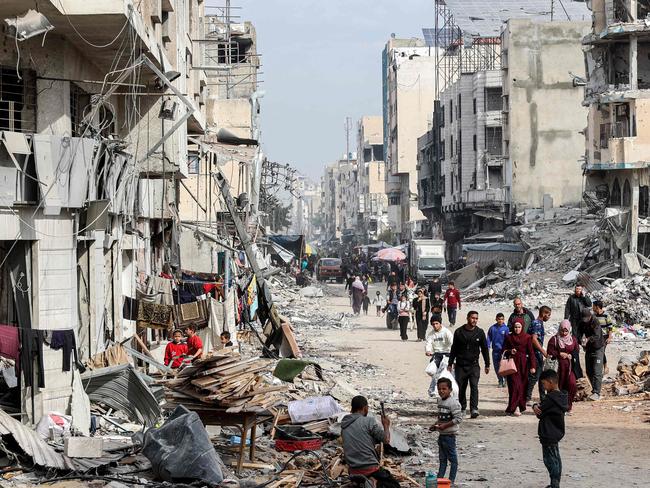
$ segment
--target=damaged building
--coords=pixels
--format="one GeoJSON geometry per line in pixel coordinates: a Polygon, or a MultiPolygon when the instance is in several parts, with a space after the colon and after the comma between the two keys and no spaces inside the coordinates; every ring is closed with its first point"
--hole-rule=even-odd
{"type": "Polygon", "coordinates": [[[64,356],[76,348],[81,361],[103,351],[108,343],[132,336],[136,331],[135,321],[121,319],[123,296],[135,297],[137,289],[168,266],[179,267],[178,236],[178,187],[188,175],[187,155],[188,134],[201,136],[205,133],[204,73],[194,68],[194,56],[200,51],[192,40],[198,37],[204,2],[197,0],[131,2],[127,0],[106,2],[100,10],[91,2],[48,0],[38,2],[38,10],[26,10],[25,2],[14,0],[0,2],[4,46],[0,56],[1,205],[0,216],[0,320],[3,338],[17,339],[13,359],[19,364],[17,382],[20,398],[3,399],[5,411],[22,412],[22,420],[38,420],[45,411],[67,411],[78,372],[60,352],[47,346],[53,334],[65,343],[64,356]]]}
{"type": "Polygon", "coordinates": [[[419,173],[418,182],[418,204],[430,222],[430,235],[448,240],[448,259],[458,259],[464,238],[477,234],[497,236],[511,223],[526,221],[557,206],[575,205],[581,200],[582,180],[580,139],[584,126],[585,109],[581,105],[581,91],[572,80],[585,74],[580,41],[589,29],[589,23],[581,19],[589,17],[583,2],[568,2],[571,21],[536,10],[533,2],[524,2],[524,6],[501,9],[489,19],[473,14],[472,7],[457,1],[449,1],[437,6],[438,16],[445,22],[430,34],[430,43],[442,47],[439,59],[440,90],[434,108],[432,128],[418,140],[419,173]]]}
{"type": "Polygon", "coordinates": [[[648,218],[650,214],[650,181],[648,169],[650,162],[650,125],[645,117],[650,109],[650,60],[650,30],[647,19],[650,12],[650,3],[646,1],[618,0],[594,0],[591,4],[593,15],[593,30],[583,40],[588,73],[585,89],[584,105],[588,107],[588,124],[586,136],[586,156],[585,169],[587,177],[585,199],[590,210],[603,216],[601,227],[601,259],[626,260],[625,272],[635,272],[636,252],[646,256],[650,255],[650,228],[648,218]]]}

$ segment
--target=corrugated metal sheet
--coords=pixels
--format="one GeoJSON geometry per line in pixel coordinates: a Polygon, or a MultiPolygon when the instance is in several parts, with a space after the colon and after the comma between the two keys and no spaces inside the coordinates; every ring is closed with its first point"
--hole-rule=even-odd
{"type": "Polygon", "coordinates": [[[161,416],[160,406],[154,395],[147,385],[130,364],[114,366],[91,371],[82,375],[82,382],[91,402],[102,403],[116,410],[122,411],[135,421],[141,422],[148,426],[154,425],[161,416]]]}
{"type": "Polygon", "coordinates": [[[63,455],[57,452],[42,439],[37,432],[24,425],[0,409],[0,435],[11,435],[25,453],[31,457],[36,465],[52,468],[65,469],[69,467],[63,455]]]}

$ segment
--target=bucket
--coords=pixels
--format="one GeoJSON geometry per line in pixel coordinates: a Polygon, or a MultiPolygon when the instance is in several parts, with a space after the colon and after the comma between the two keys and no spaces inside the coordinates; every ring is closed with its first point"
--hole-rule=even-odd
{"type": "Polygon", "coordinates": [[[451,482],[449,479],[443,478],[438,478],[437,481],[437,487],[440,488],[450,488],[451,486],[451,482]]]}

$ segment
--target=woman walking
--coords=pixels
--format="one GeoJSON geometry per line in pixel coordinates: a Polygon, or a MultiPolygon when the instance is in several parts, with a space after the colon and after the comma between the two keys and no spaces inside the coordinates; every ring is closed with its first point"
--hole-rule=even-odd
{"type": "Polygon", "coordinates": [[[417,341],[420,342],[426,339],[426,334],[428,326],[430,303],[429,298],[425,296],[425,290],[421,287],[417,292],[417,296],[413,299],[412,306],[417,327],[417,341]]]}
{"type": "Polygon", "coordinates": [[[528,373],[534,374],[537,366],[532,344],[532,336],[523,332],[523,319],[517,318],[514,323],[512,334],[506,335],[505,339],[503,352],[505,356],[513,359],[517,370],[516,373],[507,376],[507,382],[509,397],[508,405],[506,409],[506,413],[520,416],[522,412],[526,410],[526,394],[528,382],[528,373]]]}
{"type": "Polygon", "coordinates": [[[353,282],[351,286],[352,304],[353,311],[356,316],[360,315],[363,298],[365,293],[365,289],[363,284],[358,275],[353,282]]]}
{"type": "Polygon", "coordinates": [[[411,304],[408,300],[406,294],[402,294],[398,306],[398,321],[400,329],[400,334],[402,341],[408,340],[407,329],[410,320],[411,304]]]}
{"type": "Polygon", "coordinates": [[[568,396],[568,411],[571,412],[572,408],[572,403],[575,398],[577,388],[575,375],[573,371],[573,356],[579,349],[579,345],[577,339],[571,334],[571,322],[568,320],[562,320],[558,333],[550,339],[547,348],[547,356],[558,361],[558,375],[559,379],[558,384],[559,389],[567,392],[568,396]]]}

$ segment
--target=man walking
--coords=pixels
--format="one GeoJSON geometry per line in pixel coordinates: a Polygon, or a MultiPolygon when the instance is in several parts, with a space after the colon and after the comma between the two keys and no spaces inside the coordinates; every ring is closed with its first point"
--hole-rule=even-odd
{"type": "Polygon", "coordinates": [[[546,357],[546,352],[543,347],[545,334],[545,323],[551,318],[551,308],[545,305],[539,308],[538,318],[534,320],[529,328],[528,333],[532,338],[533,349],[536,359],[537,368],[535,369],[535,373],[529,374],[526,396],[526,402],[532,401],[532,394],[535,384],[539,384],[539,390],[540,402],[544,401],[545,392],[539,379],[543,369],[544,358],[546,357]]]}
{"type": "Polygon", "coordinates": [[[457,311],[461,309],[461,299],[459,290],[457,290],[453,281],[448,282],[448,288],[445,293],[444,298],[444,303],[446,307],[449,321],[451,327],[455,326],[457,311]]]}
{"type": "Polygon", "coordinates": [[[509,332],[508,326],[506,325],[504,315],[503,313],[498,313],[495,318],[496,322],[488,329],[487,340],[488,349],[492,349],[492,359],[497,376],[498,382],[498,387],[506,387],[506,378],[498,375],[500,362],[503,352],[505,337],[509,332]]]}
{"type": "Polygon", "coordinates": [[[579,337],[579,326],[583,309],[590,309],[592,306],[592,301],[585,293],[583,287],[580,285],[575,285],[574,294],[569,297],[565,306],[564,318],[569,320],[571,323],[573,336],[579,337]]]}
{"type": "Polygon", "coordinates": [[[459,399],[464,414],[467,406],[466,390],[469,383],[470,389],[470,406],[471,418],[477,418],[479,414],[478,406],[479,398],[478,384],[480,376],[479,355],[482,355],[485,365],[485,374],[489,374],[490,362],[485,332],[477,326],[478,322],[478,312],[470,311],[467,315],[467,323],[455,331],[449,358],[448,368],[450,372],[455,363],[455,377],[459,387],[459,399]]]}
{"type": "Polygon", "coordinates": [[[530,326],[535,319],[534,314],[530,310],[525,307],[521,298],[518,297],[513,300],[514,310],[508,320],[508,326],[511,334],[513,332],[513,328],[515,323],[518,319],[522,319],[524,323],[523,328],[523,333],[527,333],[530,326]]]}
{"type": "Polygon", "coordinates": [[[600,399],[601,386],[602,382],[605,345],[605,340],[601,326],[597,319],[592,316],[591,310],[585,309],[582,316],[582,324],[580,324],[581,331],[584,335],[582,338],[582,344],[585,350],[585,357],[586,373],[592,387],[592,394],[589,399],[595,401],[600,399]]]}

